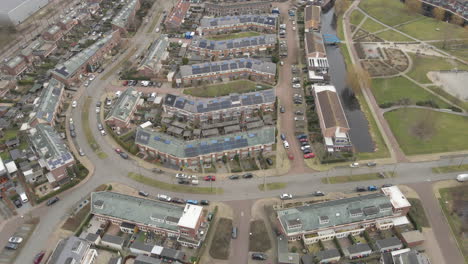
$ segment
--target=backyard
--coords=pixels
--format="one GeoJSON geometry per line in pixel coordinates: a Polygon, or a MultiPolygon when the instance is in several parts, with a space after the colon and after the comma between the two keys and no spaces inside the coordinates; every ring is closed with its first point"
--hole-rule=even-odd
{"type": "Polygon", "coordinates": [[[184,90],[184,94],[199,97],[216,97],[228,95],[232,93],[244,93],[261,90],[269,89],[272,87],[267,85],[262,85],[251,81],[245,80],[232,81],[234,82],[216,84],[212,85],[205,85],[200,87],[190,88],[184,90]]]}
{"type": "Polygon", "coordinates": [[[408,198],[409,203],[410,202],[411,206],[410,210],[408,214],[411,220],[415,222],[416,226],[414,228],[419,229],[423,227],[430,227],[430,225],[423,207],[421,201],[418,199],[412,198],[408,198]]]}
{"type": "Polygon", "coordinates": [[[427,76],[428,71],[447,70],[451,70],[455,68],[459,70],[468,70],[468,66],[457,62],[453,60],[440,58],[441,57],[429,56],[417,55],[413,53],[408,53],[413,61],[413,65],[411,71],[407,75],[413,79],[421,83],[431,83],[427,76]]]}

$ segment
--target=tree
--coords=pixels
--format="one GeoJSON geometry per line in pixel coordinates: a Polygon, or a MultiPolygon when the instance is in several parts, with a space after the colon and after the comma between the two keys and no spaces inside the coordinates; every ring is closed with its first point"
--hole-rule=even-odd
{"type": "Polygon", "coordinates": [[[343,15],[349,7],[350,5],[350,1],[348,0],[337,0],[335,3],[335,15],[339,17],[343,15]]]}
{"type": "Polygon", "coordinates": [[[445,17],[445,10],[443,8],[439,7],[435,7],[432,11],[433,17],[438,20],[443,21],[444,21],[445,17]]]}
{"type": "Polygon", "coordinates": [[[464,19],[458,15],[456,15],[452,14],[450,21],[450,23],[457,25],[461,25],[459,26],[463,25],[464,21],[464,19]]]}
{"type": "Polygon", "coordinates": [[[371,77],[368,72],[368,71],[360,67],[359,68],[355,67],[348,67],[347,76],[346,81],[348,86],[352,89],[355,94],[359,94],[361,93],[363,88],[370,88],[371,84],[371,77]]]}
{"type": "Polygon", "coordinates": [[[182,63],[183,65],[187,65],[189,61],[189,59],[185,57],[183,58],[182,59],[182,63]]]}
{"type": "Polygon", "coordinates": [[[421,13],[422,9],[422,3],[418,0],[405,0],[405,3],[407,7],[411,12],[416,13],[421,13]]]}

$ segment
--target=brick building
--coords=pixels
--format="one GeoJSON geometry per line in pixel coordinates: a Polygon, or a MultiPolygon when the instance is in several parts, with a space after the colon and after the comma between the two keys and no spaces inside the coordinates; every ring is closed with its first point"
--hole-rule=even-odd
{"type": "Polygon", "coordinates": [[[126,35],[128,33],[127,30],[131,28],[134,28],[135,24],[135,16],[141,5],[139,0],[131,0],[125,5],[113,19],[111,23],[112,25],[112,29],[115,30],[119,30],[122,35],[126,35]]]}
{"type": "Polygon", "coordinates": [[[24,72],[28,67],[28,63],[26,59],[21,55],[16,55],[16,56],[9,60],[5,63],[4,64],[2,68],[5,73],[9,75],[16,76],[24,72]]]}
{"type": "Polygon", "coordinates": [[[323,79],[322,75],[328,73],[329,67],[326,51],[322,35],[316,32],[306,32],[304,39],[305,45],[305,50],[309,73],[308,71],[308,76],[310,80],[315,80],[320,77],[323,79]]]}
{"type": "Polygon", "coordinates": [[[265,1],[257,2],[248,2],[226,3],[205,3],[205,13],[210,16],[231,16],[253,14],[257,14],[270,13],[271,8],[272,6],[270,2],[265,1]]]}
{"type": "Polygon", "coordinates": [[[321,7],[316,5],[305,6],[304,28],[305,27],[305,32],[320,31],[321,27],[321,7]]]}
{"type": "Polygon", "coordinates": [[[188,11],[190,7],[190,2],[185,0],[178,0],[177,4],[173,7],[167,16],[164,23],[166,29],[171,30],[176,30],[180,28],[180,27],[183,23],[188,11]]]}
{"type": "Polygon", "coordinates": [[[115,104],[109,112],[105,119],[105,121],[110,127],[128,128],[133,117],[137,109],[138,105],[142,105],[142,100],[140,100],[140,95],[134,88],[130,87],[121,94],[117,100],[115,104]]]}
{"type": "Polygon", "coordinates": [[[162,62],[168,57],[169,53],[168,54],[167,49],[169,42],[167,35],[163,34],[159,38],[154,41],[150,47],[145,57],[138,68],[139,73],[150,78],[156,76],[159,72],[162,67],[162,62]]]}
{"type": "Polygon", "coordinates": [[[40,123],[47,124],[55,126],[58,115],[61,111],[64,97],[64,84],[52,78],[49,82],[47,87],[44,88],[38,102],[35,106],[33,112],[33,116],[29,124],[33,127],[40,123]]]}
{"type": "Polygon", "coordinates": [[[239,16],[228,16],[213,18],[202,18],[200,22],[200,26],[196,29],[199,35],[208,35],[213,34],[228,33],[232,31],[240,31],[255,30],[261,32],[273,33],[276,32],[277,15],[241,15],[239,16]]]}
{"type": "Polygon", "coordinates": [[[53,41],[55,42],[59,40],[63,37],[63,32],[61,28],[57,25],[53,25],[47,30],[43,33],[42,37],[44,40],[53,41]]]}

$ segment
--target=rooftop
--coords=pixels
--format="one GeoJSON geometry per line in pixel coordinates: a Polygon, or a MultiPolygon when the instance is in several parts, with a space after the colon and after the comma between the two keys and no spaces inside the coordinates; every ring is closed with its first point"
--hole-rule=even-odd
{"type": "Polygon", "coordinates": [[[412,249],[406,248],[404,249],[403,249],[391,252],[392,259],[394,264],[426,264],[430,263],[428,259],[417,251],[412,249]]]}
{"type": "Polygon", "coordinates": [[[82,258],[84,258],[87,250],[90,246],[90,242],[89,242],[84,239],[79,238],[75,236],[71,236],[67,238],[59,241],[48,262],[48,264],[58,264],[77,263],[81,263],[82,258]]]}
{"type": "Polygon", "coordinates": [[[369,246],[368,244],[355,244],[350,246],[345,250],[349,252],[349,254],[355,254],[367,252],[372,250],[369,246]]]}
{"type": "Polygon", "coordinates": [[[127,4],[127,5],[122,8],[117,15],[113,18],[112,23],[114,25],[118,26],[122,28],[125,28],[127,25],[128,20],[130,16],[135,9],[139,0],[130,0],[127,4]]]}
{"type": "Polygon", "coordinates": [[[106,118],[106,120],[113,118],[124,121],[125,122],[129,117],[132,111],[137,104],[140,97],[139,93],[132,87],[129,87],[121,94],[116,103],[109,112],[106,118]]]}
{"type": "Polygon", "coordinates": [[[220,50],[235,49],[246,47],[250,47],[262,45],[270,45],[276,43],[277,39],[275,34],[264,34],[266,35],[255,36],[251,37],[237,38],[229,40],[222,40],[218,41],[210,40],[205,39],[198,36],[195,36],[190,45],[194,47],[211,50],[220,51],[220,50]]]}
{"type": "Polygon", "coordinates": [[[238,16],[228,16],[213,18],[205,17],[201,19],[200,24],[201,28],[217,27],[221,27],[232,26],[238,24],[257,24],[269,26],[275,26],[277,19],[277,15],[242,15],[238,16]]]}
{"type": "Polygon", "coordinates": [[[107,234],[105,234],[102,238],[101,242],[102,241],[109,243],[120,245],[123,245],[124,241],[123,237],[111,235],[107,234]]]}
{"type": "Polygon", "coordinates": [[[340,252],[339,253],[338,249],[330,249],[322,251],[321,251],[315,254],[316,257],[321,260],[325,260],[333,258],[341,257],[340,252]]]}
{"type": "Polygon", "coordinates": [[[388,196],[389,196],[392,204],[394,208],[401,208],[410,207],[411,205],[401,191],[397,186],[392,186],[388,187],[382,188],[382,192],[388,196]]]}
{"type": "Polygon", "coordinates": [[[150,47],[147,55],[140,66],[141,67],[148,67],[152,69],[156,68],[157,64],[161,63],[160,62],[163,58],[167,48],[169,44],[168,37],[167,35],[163,34],[157,39],[156,39],[150,47]]]}
{"type": "Polygon", "coordinates": [[[337,127],[345,128],[349,128],[348,122],[345,115],[341,102],[336,91],[335,87],[331,85],[314,85],[313,87],[315,92],[318,103],[317,107],[322,110],[318,112],[322,114],[322,119],[326,128],[337,127]]]}
{"type": "Polygon", "coordinates": [[[183,0],[179,0],[177,4],[172,8],[166,19],[165,23],[170,24],[176,26],[180,26],[182,23],[190,7],[190,2],[183,0]]]}
{"type": "Polygon", "coordinates": [[[297,253],[293,253],[289,252],[288,245],[288,240],[286,237],[282,236],[278,236],[277,238],[278,262],[284,264],[299,264],[300,262],[300,255],[297,253]]]}
{"type": "Polygon", "coordinates": [[[396,237],[391,237],[389,238],[384,239],[380,240],[377,240],[375,243],[379,249],[385,249],[391,247],[402,246],[402,242],[396,237]]]}
{"type": "Polygon", "coordinates": [[[304,19],[306,24],[310,21],[314,20],[319,22],[320,20],[321,11],[321,7],[316,5],[305,6],[305,17],[304,19]]]}
{"type": "Polygon", "coordinates": [[[274,144],[275,140],[275,127],[265,127],[247,132],[242,132],[214,137],[207,139],[203,139],[187,141],[176,138],[159,132],[155,132],[148,129],[143,129],[138,126],[135,142],[146,147],[160,151],[179,158],[188,158],[193,157],[226,151],[249,147],[250,146],[274,144]]]}
{"type": "Polygon", "coordinates": [[[53,35],[59,31],[61,30],[59,26],[58,25],[54,25],[48,29],[47,32],[52,35],[53,35]]]}
{"type": "Polygon", "coordinates": [[[315,56],[317,57],[326,57],[326,50],[324,45],[323,38],[321,34],[317,32],[306,32],[305,35],[305,45],[306,53],[307,55],[311,55],[313,53],[319,53],[315,56]]]}
{"type": "Polygon", "coordinates": [[[9,68],[14,68],[22,62],[24,61],[24,58],[22,56],[18,55],[9,60],[6,64],[9,68]]]}
{"type": "Polygon", "coordinates": [[[37,118],[43,120],[49,124],[53,119],[56,114],[56,110],[60,102],[60,98],[64,90],[64,84],[53,78],[49,82],[48,86],[43,90],[38,102],[34,109],[36,119],[37,118]]]}
{"type": "Polygon", "coordinates": [[[187,204],[186,205],[184,209],[184,213],[180,219],[178,225],[184,227],[193,229],[195,228],[197,223],[201,216],[202,215],[203,207],[195,205],[187,204]]]}
{"type": "Polygon", "coordinates": [[[136,259],[134,260],[134,264],[161,264],[162,262],[162,260],[157,258],[149,257],[151,256],[141,255],[137,255],[136,259]]]}
{"type": "Polygon", "coordinates": [[[265,62],[260,60],[247,58],[241,59],[235,59],[219,61],[189,65],[184,65],[180,67],[180,72],[182,77],[187,77],[202,74],[216,73],[228,71],[251,70],[258,72],[272,75],[276,74],[276,64],[269,62],[265,62]]]}

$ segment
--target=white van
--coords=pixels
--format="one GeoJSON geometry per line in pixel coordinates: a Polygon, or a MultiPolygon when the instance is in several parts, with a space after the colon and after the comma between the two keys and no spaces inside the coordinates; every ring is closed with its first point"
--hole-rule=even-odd
{"type": "Polygon", "coordinates": [[[117,91],[115,94],[115,95],[118,99],[122,93],[121,91],[117,91]]]}
{"type": "Polygon", "coordinates": [[[23,204],[28,202],[28,200],[27,196],[24,192],[20,194],[20,198],[23,204]]]}
{"type": "Polygon", "coordinates": [[[456,179],[457,181],[462,182],[468,181],[468,174],[459,174],[456,179]]]}

